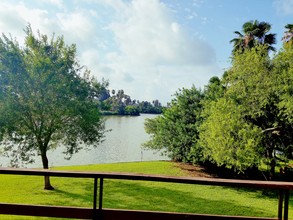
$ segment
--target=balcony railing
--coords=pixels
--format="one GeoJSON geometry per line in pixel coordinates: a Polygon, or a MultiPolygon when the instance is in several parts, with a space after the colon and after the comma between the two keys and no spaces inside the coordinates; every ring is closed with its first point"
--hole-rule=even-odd
{"type": "Polygon", "coordinates": [[[138,220],[160,220],[164,219],[173,220],[186,219],[190,220],[197,219],[265,219],[288,219],[289,199],[290,192],[293,188],[293,183],[289,182],[261,181],[236,180],[212,178],[199,178],[173,177],[154,175],[143,175],[119,173],[78,172],[74,171],[59,171],[45,170],[23,169],[0,168],[0,174],[40,176],[68,177],[93,179],[94,190],[93,191],[93,203],[92,208],[71,207],[57,206],[30,205],[22,204],[14,204],[0,203],[0,214],[33,216],[56,217],[68,218],[87,219],[95,219],[112,220],[117,219],[138,220]],[[165,212],[143,211],[127,210],[109,209],[103,208],[103,197],[104,179],[131,180],[163,182],[186,184],[192,184],[237,187],[251,188],[270,189],[274,189],[279,191],[278,213],[276,213],[277,218],[269,218],[251,217],[239,216],[217,215],[198,214],[186,213],[175,213],[165,212]]]}

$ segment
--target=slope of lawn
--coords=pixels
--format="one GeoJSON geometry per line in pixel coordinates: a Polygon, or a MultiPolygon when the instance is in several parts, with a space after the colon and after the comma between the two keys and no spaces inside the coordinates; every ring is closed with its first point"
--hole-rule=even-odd
{"type": "MultiPolygon", "coordinates": [[[[252,189],[242,189],[223,187],[180,184],[151,182],[118,180],[106,180],[104,182],[104,193],[103,208],[131,209],[197,213],[235,215],[254,216],[273,217],[277,216],[277,193],[252,189]]],[[[69,206],[92,207],[93,193],[93,179],[65,178],[55,177],[51,179],[51,183],[56,189],[53,191],[47,191],[43,190],[43,177],[16,176],[10,175],[0,175],[0,202],[32,204],[69,206]]],[[[151,174],[158,174],[172,176],[186,176],[186,172],[177,167],[175,163],[159,161],[161,162],[145,162],[105,164],[81,166],[59,167],[51,168],[57,170],[99,171],[104,172],[125,172],[151,174]]],[[[0,219],[38,219],[33,217],[6,216],[0,215],[0,219]]],[[[293,220],[293,201],[290,199],[289,216],[293,220]]]]}

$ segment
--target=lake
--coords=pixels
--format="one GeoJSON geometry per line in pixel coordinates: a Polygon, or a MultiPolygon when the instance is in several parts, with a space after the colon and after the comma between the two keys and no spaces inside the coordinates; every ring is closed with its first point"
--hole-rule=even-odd
{"type": "MultiPolygon", "coordinates": [[[[100,144],[97,148],[93,148],[90,150],[82,150],[78,153],[73,155],[71,159],[69,160],[64,159],[64,154],[61,153],[65,149],[61,147],[48,152],[49,165],[50,167],[57,166],[78,165],[95,164],[124,162],[145,161],[164,160],[168,160],[168,157],[162,156],[160,152],[142,149],[142,143],[146,142],[149,138],[149,136],[144,129],[144,122],[146,118],[153,118],[158,115],[145,114],[141,114],[141,116],[104,116],[106,119],[105,125],[107,130],[112,129],[105,134],[105,141],[100,144]]],[[[34,163],[26,165],[26,167],[42,167],[42,165],[40,157],[36,157],[34,163]]],[[[1,162],[3,166],[7,166],[8,162],[7,158],[1,158],[1,162]]]]}

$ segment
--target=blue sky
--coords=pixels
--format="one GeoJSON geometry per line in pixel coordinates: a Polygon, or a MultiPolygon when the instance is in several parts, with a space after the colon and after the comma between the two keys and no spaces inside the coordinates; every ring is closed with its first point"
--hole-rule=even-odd
{"type": "Polygon", "coordinates": [[[151,101],[158,98],[163,104],[170,101],[174,93],[181,87],[189,88],[193,85],[199,88],[207,84],[209,78],[215,75],[221,77],[225,69],[229,68],[232,45],[228,42],[235,37],[234,31],[240,30],[243,23],[250,20],[266,21],[272,24],[272,33],[276,33],[278,42],[276,47],[280,48],[282,44],[281,40],[285,25],[293,22],[293,0],[154,0],[25,0],[21,1],[13,0],[0,0],[0,32],[13,35],[22,43],[24,36],[23,30],[29,22],[33,29],[49,35],[55,34],[63,35],[67,44],[76,43],[78,51],[78,58],[81,64],[86,65],[98,79],[104,78],[109,80],[111,89],[124,89],[125,93],[135,99],[151,101]]]}

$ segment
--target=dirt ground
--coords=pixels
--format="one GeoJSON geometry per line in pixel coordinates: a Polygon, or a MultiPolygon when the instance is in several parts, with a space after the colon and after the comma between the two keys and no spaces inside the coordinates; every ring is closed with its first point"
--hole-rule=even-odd
{"type": "Polygon", "coordinates": [[[195,177],[215,178],[216,176],[213,175],[205,171],[204,168],[203,168],[199,166],[193,165],[182,163],[177,162],[176,161],[175,166],[179,168],[185,173],[186,173],[186,176],[195,177]]]}

